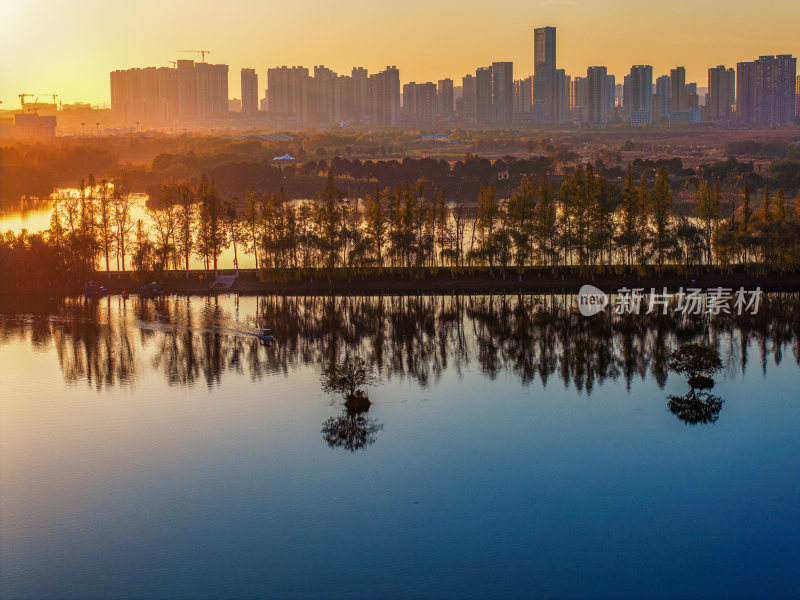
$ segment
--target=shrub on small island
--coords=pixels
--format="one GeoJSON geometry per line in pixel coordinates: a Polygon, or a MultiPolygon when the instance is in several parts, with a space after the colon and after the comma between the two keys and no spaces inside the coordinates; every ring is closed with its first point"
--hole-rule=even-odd
{"type": "Polygon", "coordinates": [[[714,382],[711,376],[723,367],[718,351],[714,348],[703,344],[691,343],[684,344],[670,355],[669,369],[677,373],[687,376],[689,384],[692,388],[704,389],[713,387],[714,382]]]}

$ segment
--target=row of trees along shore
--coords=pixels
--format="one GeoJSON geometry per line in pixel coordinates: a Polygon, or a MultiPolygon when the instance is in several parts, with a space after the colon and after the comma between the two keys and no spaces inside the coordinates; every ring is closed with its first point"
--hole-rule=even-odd
{"type": "Polygon", "coordinates": [[[164,181],[157,197],[151,198],[145,214],[136,219],[136,198],[104,182],[82,181],[79,194],[56,196],[49,230],[38,235],[5,233],[0,244],[0,268],[21,283],[89,276],[94,270],[148,271],[189,270],[192,259],[200,259],[206,270],[217,269],[222,250],[232,247],[236,269],[242,252],[254,257],[257,269],[402,268],[568,266],[588,270],[654,267],[659,270],[703,265],[724,270],[738,264],[780,273],[800,268],[800,198],[788,200],[781,189],[773,193],[767,187],[754,199],[744,183],[733,208],[724,215],[719,186],[701,180],[695,191],[694,215],[678,215],[666,168],[660,168],[652,184],[644,177],[637,182],[630,171],[621,187],[598,175],[591,164],[565,172],[560,185],[544,175],[537,181],[525,177],[506,200],[499,198],[493,185],[481,187],[476,203],[448,197],[425,180],[392,191],[378,188],[364,198],[347,198],[338,188],[331,172],[324,188],[308,201],[288,201],[279,194],[248,194],[245,198],[223,201],[212,180],[203,175],[198,184],[164,181]]]}

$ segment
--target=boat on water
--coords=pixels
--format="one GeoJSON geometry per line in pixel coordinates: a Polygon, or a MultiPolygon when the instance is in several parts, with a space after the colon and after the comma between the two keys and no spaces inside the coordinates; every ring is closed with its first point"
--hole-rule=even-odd
{"type": "Polygon", "coordinates": [[[270,329],[265,328],[261,328],[256,335],[260,341],[265,342],[271,342],[275,339],[270,329]]]}
{"type": "Polygon", "coordinates": [[[97,282],[93,281],[89,281],[85,284],[84,293],[87,297],[97,297],[105,295],[108,293],[108,290],[103,286],[97,282]]]}

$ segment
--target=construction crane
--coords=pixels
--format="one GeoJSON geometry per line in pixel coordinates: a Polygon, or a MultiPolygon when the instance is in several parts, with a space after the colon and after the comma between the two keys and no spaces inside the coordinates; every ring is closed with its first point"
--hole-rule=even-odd
{"type": "Polygon", "coordinates": [[[173,68],[175,68],[177,64],[177,61],[173,61],[169,60],[167,62],[171,64],[173,68]]]}
{"type": "MultiPolygon", "coordinates": [[[[38,94],[41,96],[48,97],[52,97],[53,101],[53,105],[57,110],[58,106],[56,103],[56,98],[60,96],[59,95],[55,93],[50,93],[46,94],[38,94]]],[[[38,95],[37,97],[37,102],[38,100],[38,95]]]]}
{"type": "Polygon", "coordinates": [[[184,50],[176,51],[176,52],[185,53],[191,53],[200,54],[201,56],[201,62],[205,62],[205,55],[211,53],[211,51],[205,50],[192,50],[188,51],[184,50]]]}
{"type": "Polygon", "coordinates": [[[21,108],[24,110],[25,108],[25,97],[32,97],[35,95],[33,94],[27,93],[23,93],[21,94],[17,94],[20,99],[21,108]]]}

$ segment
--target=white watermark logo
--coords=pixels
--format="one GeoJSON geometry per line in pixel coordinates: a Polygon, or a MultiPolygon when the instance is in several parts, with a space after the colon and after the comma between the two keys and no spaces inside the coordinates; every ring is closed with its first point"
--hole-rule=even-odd
{"type": "MultiPolygon", "coordinates": [[[[644,288],[630,288],[624,287],[617,290],[613,297],[612,310],[613,314],[651,314],[656,313],[665,314],[669,312],[689,315],[749,314],[754,315],[758,313],[762,291],[759,286],[754,290],[739,289],[735,291],[731,288],[717,287],[704,289],[698,288],[680,288],[677,293],[669,293],[665,286],[661,291],[651,288],[649,294],[645,294],[644,288]]],[[[580,288],[577,300],[580,313],[585,316],[591,316],[602,312],[610,304],[609,295],[592,285],[584,285],[580,288]]]]}
{"type": "Polygon", "coordinates": [[[586,284],[582,286],[579,291],[578,298],[579,311],[584,316],[591,316],[603,311],[608,306],[609,302],[608,295],[601,290],[594,286],[586,284]]]}

